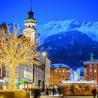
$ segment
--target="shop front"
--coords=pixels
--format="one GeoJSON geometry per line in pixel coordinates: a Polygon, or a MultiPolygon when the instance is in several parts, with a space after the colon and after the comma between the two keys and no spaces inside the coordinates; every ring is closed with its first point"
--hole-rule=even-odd
{"type": "Polygon", "coordinates": [[[33,76],[31,72],[25,71],[24,72],[24,77],[20,79],[18,79],[18,87],[19,89],[23,89],[27,90],[32,89],[33,85],[33,76]]]}
{"type": "Polygon", "coordinates": [[[33,88],[33,81],[32,81],[25,79],[18,79],[15,81],[17,81],[16,83],[16,87],[21,90],[29,90],[33,88]]]}
{"type": "Polygon", "coordinates": [[[89,95],[87,96],[92,95],[92,90],[95,85],[95,81],[63,81],[63,85],[64,83],[63,88],[64,86],[63,90],[65,95],[77,95],[75,96],[79,95],[77,96],[82,95],[87,95],[85,96],[89,95]]]}

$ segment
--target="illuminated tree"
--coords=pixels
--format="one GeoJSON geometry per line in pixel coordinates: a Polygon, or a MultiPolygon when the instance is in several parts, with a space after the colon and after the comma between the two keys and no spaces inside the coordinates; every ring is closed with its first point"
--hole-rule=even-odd
{"type": "Polygon", "coordinates": [[[15,29],[14,34],[11,34],[9,31],[7,35],[4,31],[3,34],[3,35],[1,39],[0,40],[0,64],[1,64],[8,67],[10,71],[9,74],[9,89],[11,90],[15,90],[15,86],[16,74],[16,69],[19,64],[29,64],[33,63],[33,58],[35,58],[39,55],[38,54],[36,51],[36,46],[32,46],[32,44],[29,39],[30,38],[25,38],[24,36],[20,37],[18,36],[16,32],[18,31],[16,30],[15,29]]]}

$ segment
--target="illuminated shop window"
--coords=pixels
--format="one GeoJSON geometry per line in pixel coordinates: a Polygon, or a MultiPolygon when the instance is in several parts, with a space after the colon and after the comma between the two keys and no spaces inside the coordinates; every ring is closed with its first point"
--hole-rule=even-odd
{"type": "Polygon", "coordinates": [[[64,78],[66,76],[63,75],[62,77],[64,78]]]}
{"type": "Polygon", "coordinates": [[[94,69],[94,72],[96,72],[96,69],[94,69]]]}
{"type": "Polygon", "coordinates": [[[92,72],[92,69],[90,69],[90,72],[92,72]]]}
{"type": "Polygon", "coordinates": [[[94,69],[96,69],[96,63],[94,66],[94,69]]]}
{"type": "Polygon", "coordinates": [[[57,70],[54,71],[57,72],[57,70]]]}
{"type": "Polygon", "coordinates": [[[59,79],[61,76],[62,75],[58,75],[59,79]]]}

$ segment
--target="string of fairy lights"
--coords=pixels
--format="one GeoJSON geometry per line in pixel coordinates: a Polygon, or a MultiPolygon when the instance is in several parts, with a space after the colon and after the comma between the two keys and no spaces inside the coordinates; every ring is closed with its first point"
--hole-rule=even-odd
{"type": "Polygon", "coordinates": [[[9,83],[10,81],[9,85],[9,89],[14,90],[15,88],[16,71],[16,67],[20,64],[29,64],[33,63],[33,58],[37,58],[38,56],[38,54],[36,50],[37,46],[36,45],[32,45],[32,44],[29,39],[25,38],[24,36],[20,37],[18,37],[17,33],[17,29],[15,32],[14,30],[14,34],[11,34],[10,31],[6,37],[5,31],[4,33],[3,31],[3,36],[0,41],[0,64],[1,64],[8,67],[10,71],[10,75],[9,73],[10,78],[9,81],[10,79],[9,83]]]}

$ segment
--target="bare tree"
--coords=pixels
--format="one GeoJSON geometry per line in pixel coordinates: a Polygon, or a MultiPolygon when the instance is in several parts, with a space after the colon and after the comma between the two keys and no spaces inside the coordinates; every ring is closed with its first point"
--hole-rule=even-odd
{"type": "Polygon", "coordinates": [[[39,55],[38,54],[36,51],[36,47],[37,49],[36,44],[34,47],[32,44],[29,39],[30,38],[27,38],[23,36],[19,37],[16,32],[18,31],[16,30],[15,29],[14,34],[11,34],[9,31],[6,37],[6,34],[3,30],[3,36],[0,41],[0,64],[1,64],[8,67],[10,71],[9,74],[9,89],[11,90],[15,90],[16,86],[15,88],[16,73],[16,67],[20,64],[29,64],[33,63],[33,58],[35,58],[39,55]]]}

